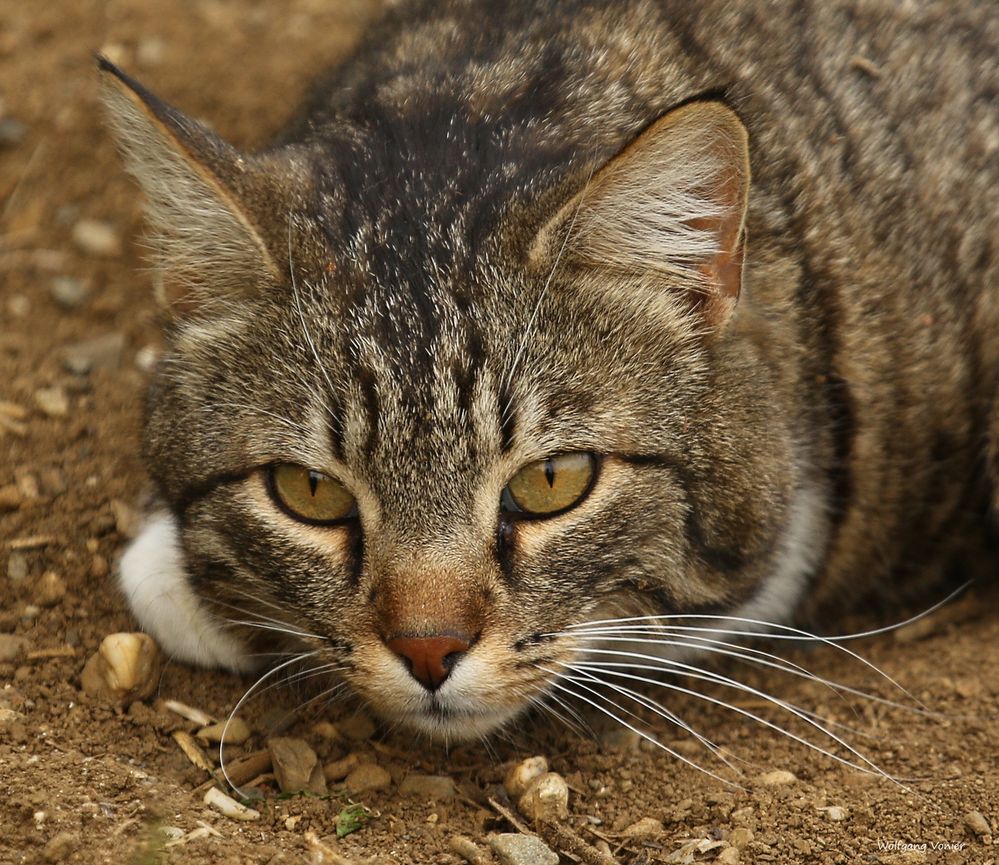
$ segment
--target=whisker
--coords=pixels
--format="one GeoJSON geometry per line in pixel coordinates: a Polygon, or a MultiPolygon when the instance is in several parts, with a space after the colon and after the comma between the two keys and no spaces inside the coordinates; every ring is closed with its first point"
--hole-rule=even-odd
{"type": "Polygon", "coordinates": [[[824,686],[845,701],[844,694],[848,694],[895,709],[929,717],[940,717],[929,709],[911,706],[817,675],[801,665],[780,656],[755,647],[693,635],[679,634],[682,640],[652,639],[640,639],[632,636],[620,637],[602,635],[583,638],[604,643],[620,642],[628,644],[643,644],[679,647],[739,659],[756,666],[776,669],[824,686]],[[684,642],[688,640],[697,642],[684,642]]]}
{"type": "Polygon", "coordinates": [[[231,789],[235,790],[236,786],[232,782],[225,767],[224,752],[224,744],[229,727],[239,710],[249,697],[256,692],[260,685],[265,681],[292,664],[317,655],[318,650],[301,655],[297,655],[267,671],[262,675],[247,689],[229,714],[223,727],[219,749],[220,768],[225,779],[231,789]]]}
{"type": "MultiPolygon", "coordinates": [[[[626,696],[688,733],[696,739],[713,755],[734,772],[739,773],[738,769],[722,754],[719,746],[689,725],[673,711],[665,708],[662,704],[636,692],[613,683],[607,682],[579,667],[572,666],[573,671],[585,676],[594,684],[610,688],[623,696],[626,696]]],[[[641,720],[638,716],[618,704],[620,709],[637,720],[641,720]]],[[[578,684],[582,684],[577,678],[571,678],[578,684]]]]}
{"type": "Polygon", "coordinates": [[[686,632],[711,633],[726,636],[758,637],[770,639],[820,642],[829,645],[870,669],[927,712],[928,708],[890,675],[856,652],[834,641],[790,626],[738,617],[704,614],[668,614],[642,617],[632,617],[588,624],[601,624],[614,622],[655,621],[684,619],[743,622],[755,625],[780,629],[786,633],[757,632],[743,630],[674,625],[657,626],[654,631],[646,631],[644,625],[607,628],[592,628],[587,625],[571,626],[565,631],[544,635],[552,637],[578,637],[580,633],[591,636],[607,633],[628,633],[631,628],[637,633],[659,634],[664,629],[669,629],[669,633],[686,632]]]}
{"type": "MultiPolygon", "coordinates": [[[[904,789],[904,785],[863,754],[829,729],[821,722],[809,717],[809,713],[785,701],[752,687],[720,675],[712,674],[683,665],[696,672],[688,674],[693,678],[714,682],[755,696],[783,709],[825,735],[844,748],[870,768],[861,765],[827,750],[804,738],[746,709],[679,685],[647,677],[621,672],[612,665],[585,664],[585,670],[596,669],[603,673],[665,688],[672,691],[687,694],[730,710],[751,719],[843,764],[864,772],[881,776],[904,789]]],[[[628,664],[626,668],[661,672],[663,667],[643,664],[628,664]]],[[[574,665],[556,662],[570,670],[579,671],[574,665]]]]}
{"type": "Polygon", "coordinates": [[[703,767],[662,743],[657,739],[646,732],[630,724],[626,721],[595,701],[565,685],[564,682],[569,681],[581,686],[601,699],[629,715],[635,716],[604,695],[595,692],[584,684],[571,677],[562,676],[554,671],[539,666],[539,668],[556,678],[551,683],[552,687],[564,692],[586,703],[595,709],[633,732],[645,740],[669,754],[676,759],[709,776],[728,786],[740,786],[703,767]]]}

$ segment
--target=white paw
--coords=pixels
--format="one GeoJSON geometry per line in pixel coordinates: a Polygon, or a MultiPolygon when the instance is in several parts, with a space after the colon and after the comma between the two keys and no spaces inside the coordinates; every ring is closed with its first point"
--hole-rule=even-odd
{"type": "Polygon", "coordinates": [[[155,638],[166,653],[180,660],[208,667],[221,667],[236,671],[251,670],[255,664],[241,641],[225,631],[222,625],[209,613],[188,582],[174,518],[169,513],[160,512],[151,516],[140,533],[125,551],[119,565],[120,583],[132,610],[143,629],[155,638]]]}

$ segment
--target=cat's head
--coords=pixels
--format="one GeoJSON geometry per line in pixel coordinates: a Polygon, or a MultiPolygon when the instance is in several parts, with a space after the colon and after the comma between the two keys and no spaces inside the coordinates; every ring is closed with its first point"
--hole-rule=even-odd
{"type": "Polygon", "coordinates": [[[307,651],[384,716],[437,736],[457,738],[485,733],[549,694],[555,699],[594,644],[572,630],[581,623],[618,614],[735,609],[760,590],[779,556],[792,496],[791,437],[750,320],[735,306],[742,287],[749,172],[747,135],[733,111],[716,101],[696,102],[674,109],[607,156],[537,173],[532,184],[487,154],[465,154],[481,168],[475,189],[451,165],[414,165],[375,129],[333,123],[297,144],[246,156],[107,65],[107,101],[126,159],[145,190],[171,316],[168,345],[150,391],[144,440],[149,472],[178,521],[191,585],[221,620],[253,618],[288,651],[307,651]]]}

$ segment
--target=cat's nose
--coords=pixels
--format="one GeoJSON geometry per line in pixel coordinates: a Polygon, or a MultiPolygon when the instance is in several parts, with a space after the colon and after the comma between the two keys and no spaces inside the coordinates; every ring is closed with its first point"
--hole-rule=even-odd
{"type": "Polygon", "coordinates": [[[402,659],[412,675],[416,679],[430,691],[436,691],[444,682],[459,659],[470,647],[471,641],[461,636],[448,634],[433,636],[414,636],[404,635],[385,641],[388,648],[402,659]]]}

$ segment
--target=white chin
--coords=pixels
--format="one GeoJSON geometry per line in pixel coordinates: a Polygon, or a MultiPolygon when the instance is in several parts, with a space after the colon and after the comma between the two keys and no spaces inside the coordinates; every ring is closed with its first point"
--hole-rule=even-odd
{"type": "Polygon", "coordinates": [[[521,713],[521,709],[509,709],[466,713],[436,712],[432,710],[391,714],[386,718],[390,721],[394,721],[435,741],[444,742],[454,742],[481,738],[492,733],[521,713]]]}
{"type": "Polygon", "coordinates": [[[204,604],[191,587],[185,568],[175,520],[170,513],[160,512],[152,515],[122,556],[119,566],[120,585],[140,626],[156,640],[166,653],[179,660],[208,667],[220,667],[240,672],[252,669],[256,666],[243,644],[224,629],[219,621],[207,611],[204,604]]]}

